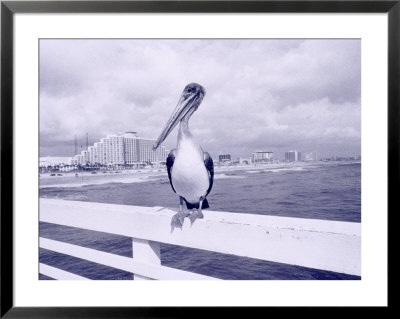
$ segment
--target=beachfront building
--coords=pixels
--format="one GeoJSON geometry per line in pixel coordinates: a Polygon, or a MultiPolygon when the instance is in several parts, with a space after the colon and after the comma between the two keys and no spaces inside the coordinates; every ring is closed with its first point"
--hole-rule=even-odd
{"type": "Polygon", "coordinates": [[[139,162],[159,162],[166,161],[167,155],[168,157],[168,152],[167,152],[160,147],[155,151],[154,152],[152,148],[155,142],[155,140],[142,138],[138,140],[139,142],[138,150],[139,162]]]}
{"type": "Polygon", "coordinates": [[[294,162],[301,161],[301,152],[299,152],[295,150],[291,151],[285,152],[285,161],[288,162],[294,162]]]}
{"type": "Polygon", "coordinates": [[[68,171],[72,170],[71,162],[71,158],[69,157],[54,157],[49,156],[45,157],[40,157],[39,160],[39,173],[43,173],[57,171],[68,171]]]}
{"type": "Polygon", "coordinates": [[[101,154],[104,158],[103,159],[102,164],[115,165],[123,165],[124,163],[124,153],[123,136],[119,135],[111,135],[104,138],[102,138],[101,141],[103,144],[104,148],[104,152],[105,153],[101,154]]]}
{"type": "Polygon", "coordinates": [[[219,161],[220,163],[223,162],[230,162],[231,160],[231,155],[229,154],[224,154],[217,156],[219,157],[219,161]]]}
{"type": "Polygon", "coordinates": [[[252,152],[252,157],[251,159],[252,163],[268,163],[273,161],[273,152],[269,151],[266,151],[258,150],[253,153],[252,152]]]}
{"type": "Polygon", "coordinates": [[[71,158],[69,157],[56,157],[48,156],[46,157],[40,157],[39,160],[39,167],[57,166],[61,166],[70,165],[71,163],[71,158]]]}
{"type": "Polygon", "coordinates": [[[305,154],[304,155],[304,161],[316,161],[317,159],[316,154],[312,153],[307,153],[305,154]]]}
{"type": "Polygon", "coordinates": [[[133,165],[141,163],[156,163],[165,162],[169,152],[162,145],[155,151],[153,151],[152,147],[156,140],[139,137],[140,136],[135,132],[125,132],[123,133],[113,134],[103,138],[92,146],[89,146],[87,150],[81,151],[81,153],[74,156],[71,161],[73,165],[101,164],[104,165],[133,165]]]}
{"type": "Polygon", "coordinates": [[[71,165],[83,165],[87,163],[87,153],[89,153],[85,150],[80,152],[82,153],[74,156],[71,160],[71,165]]]}
{"type": "Polygon", "coordinates": [[[251,158],[245,158],[239,157],[238,160],[239,164],[242,165],[249,165],[251,162],[251,158]]]}

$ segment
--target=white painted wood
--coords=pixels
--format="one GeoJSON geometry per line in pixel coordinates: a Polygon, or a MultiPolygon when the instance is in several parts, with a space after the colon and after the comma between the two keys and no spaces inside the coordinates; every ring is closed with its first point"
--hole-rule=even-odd
{"type": "MultiPolygon", "coordinates": [[[[160,245],[159,243],[141,239],[132,238],[132,242],[133,260],[136,262],[153,264],[157,265],[161,265],[160,249],[160,245]]],[[[139,274],[134,274],[134,280],[148,280],[153,279],[145,276],[139,274]]]]}
{"type": "Polygon", "coordinates": [[[40,220],[46,222],[116,234],[141,239],[248,257],[356,275],[361,275],[361,224],[357,223],[261,215],[208,211],[204,211],[204,219],[196,221],[191,228],[189,219],[185,220],[182,230],[178,228],[171,232],[171,218],[176,212],[166,208],[133,206],[48,199],[40,198],[40,220]]]}
{"type": "Polygon", "coordinates": [[[144,277],[166,280],[218,280],[215,278],[211,277],[189,272],[155,264],[147,264],[134,261],[134,259],[127,257],[104,252],[93,249],[70,244],[41,237],[39,240],[39,246],[42,248],[68,255],[122,270],[136,274],[139,274],[144,277]]]}
{"type": "Polygon", "coordinates": [[[137,274],[134,274],[134,280],[152,280],[153,278],[148,277],[137,274]]]}
{"type": "Polygon", "coordinates": [[[89,280],[89,279],[69,272],[41,263],[39,263],[39,273],[40,273],[54,279],[61,280],[89,280]]]}

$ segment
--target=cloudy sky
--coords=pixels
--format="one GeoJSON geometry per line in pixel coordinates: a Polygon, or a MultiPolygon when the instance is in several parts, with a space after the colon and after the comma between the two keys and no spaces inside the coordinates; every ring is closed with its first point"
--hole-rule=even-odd
{"type": "MultiPolygon", "coordinates": [[[[249,157],[254,150],[274,151],[276,158],[282,158],[285,151],[296,149],[304,153],[313,152],[325,156],[347,156],[360,155],[361,141],[361,42],[356,40],[147,40],[40,40],[40,156],[74,156],[74,137],[78,137],[78,145],[85,145],[88,132],[90,145],[106,135],[126,131],[136,131],[143,137],[156,139],[177,102],[185,84],[196,82],[204,86],[207,92],[203,102],[190,121],[191,130],[203,148],[216,158],[218,154],[229,153],[234,157],[249,157]]],[[[163,144],[169,149],[175,148],[177,128],[163,144]]]]}

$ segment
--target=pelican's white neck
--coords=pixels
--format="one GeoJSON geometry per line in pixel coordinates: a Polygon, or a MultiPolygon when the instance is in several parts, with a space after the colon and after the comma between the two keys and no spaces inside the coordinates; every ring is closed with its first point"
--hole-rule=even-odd
{"type": "Polygon", "coordinates": [[[183,140],[184,139],[190,139],[193,137],[190,131],[188,124],[188,119],[184,119],[180,121],[179,131],[178,134],[178,144],[179,146],[179,142],[183,140]]]}
{"type": "Polygon", "coordinates": [[[185,162],[190,163],[194,162],[192,160],[199,161],[203,161],[203,151],[201,147],[197,142],[194,137],[191,133],[188,126],[187,121],[181,121],[180,123],[177,144],[177,153],[176,158],[181,157],[185,158],[185,162]]]}

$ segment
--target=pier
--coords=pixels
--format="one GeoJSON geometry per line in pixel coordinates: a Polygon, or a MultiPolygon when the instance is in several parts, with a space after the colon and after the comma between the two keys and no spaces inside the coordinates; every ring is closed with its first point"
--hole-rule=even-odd
{"type": "MultiPolygon", "coordinates": [[[[204,219],[198,220],[191,226],[187,218],[182,229],[175,229],[171,232],[171,218],[177,212],[161,207],[146,207],[40,198],[39,220],[43,222],[124,236],[132,238],[133,257],[125,257],[89,248],[45,238],[38,239],[40,248],[79,258],[129,272],[134,274],[134,280],[219,280],[212,277],[164,266],[161,264],[160,243],[164,243],[215,252],[330,271],[352,275],[361,276],[361,223],[298,218],[212,211],[204,211],[204,219]]],[[[38,272],[54,279],[63,280],[83,280],[87,278],[44,264],[40,263],[38,272]]]]}

